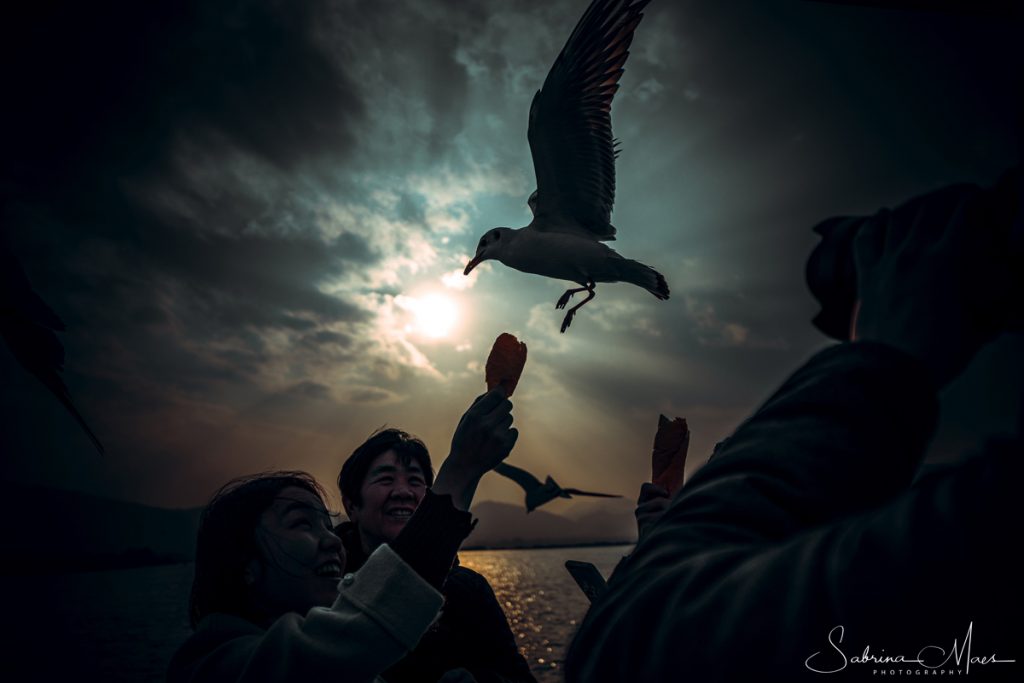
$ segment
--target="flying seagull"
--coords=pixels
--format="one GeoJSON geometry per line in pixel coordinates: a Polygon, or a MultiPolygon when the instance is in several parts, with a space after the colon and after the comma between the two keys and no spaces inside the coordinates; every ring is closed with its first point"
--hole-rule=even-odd
{"type": "Polygon", "coordinates": [[[65,326],[58,316],[35,292],[3,235],[0,235],[0,333],[16,360],[21,365],[51,391],[82,428],[100,454],[104,453],[103,446],[72,403],[70,393],[59,374],[63,370],[64,348],[54,332],[64,330],[65,326]]]}
{"type": "Polygon", "coordinates": [[[619,143],[613,139],[610,115],[611,103],[629,53],[628,48],[648,0],[593,0],[574,30],[533,99],[529,114],[528,135],[538,187],[527,200],[534,217],[527,227],[516,229],[500,227],[485,232],[463,274],[467,275],[479,264],[491,258],[519,271],[578,283],[580,287],[567,290],[556,303],[556,309],[564,309],[574,294],[586,291],[588,297],[568,310],[560,329],[564,334],[578,309],[595,297],[596,282],[628,282],[644,288],[661,300],[669,299],[669,288],[663,276],[647,265],[623,257],[603,243],[615,239],[616,229],[610,222],[615,192],[615,162],[619,143]]]}
{"type": "Polygon", "coordinates": [[[584,491],[573,488],[562,488],[548,475],[543,485],[538,479],[528,472],[520,468],[504,463],[500,463],[494,468],[495,472],[510,479],[515,482],[525,490],[526,496],[525,500],[527,513],[559,497],[568,499],[575,495],[612,498],[621,498],[621,495],[608,494],[584,491]]]}

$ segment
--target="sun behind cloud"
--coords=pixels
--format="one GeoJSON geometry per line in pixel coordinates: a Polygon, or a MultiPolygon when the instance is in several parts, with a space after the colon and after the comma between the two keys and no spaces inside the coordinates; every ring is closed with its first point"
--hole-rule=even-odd
{"type": "Polygon", "coordinates": [[[447,337],[454,328],[459,319],[459,311],[455,302],[449,297],[439,294],[431,294],[418,300],[418,304],[415,310],[416,324],[419,331],[426,336],[437,339],[447,337]]]}
{"type": "Polygon", "coordinates": [[[444,294],[432,292],[416,296],[401,295],[396,298],[396,304],[409,314],[404,328],[405,332],[411,332],[433,340],[438,340],[446,338],[453,332],[460,321],[461,315],[460,308],[454,299],[444,294]]]}

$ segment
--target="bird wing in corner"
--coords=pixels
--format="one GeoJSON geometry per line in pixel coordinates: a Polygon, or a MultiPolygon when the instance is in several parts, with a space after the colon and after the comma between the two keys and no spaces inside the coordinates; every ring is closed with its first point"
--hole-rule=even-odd
{"type": "Polygon", "coordinates": [[[73,404],[69,391],[59,374],[63,370],[64,358],[64,348],[54,331],[65,330],[64,324],[57,315],[32,288],[30,283],[4,236],[0,235],[0,321],[0,333],[14,357],[22,367],[49,389],[81,427],[100,454],[105,452],[101,443],[73,404]]]}

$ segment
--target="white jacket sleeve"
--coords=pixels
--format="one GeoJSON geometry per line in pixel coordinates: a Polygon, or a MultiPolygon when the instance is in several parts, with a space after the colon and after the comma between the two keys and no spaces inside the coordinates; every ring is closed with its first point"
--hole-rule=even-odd
{"type": "Polygon", "coordinates": [[[412,649],[437,616],[444,598],[386,545],[381,545],[356,574],[348,574],[340,581],[338,598],[330,608],[315,607],[304,617],[292,612],[278,619],[265,631],[246,621],[227,615],[210,615],[177,653],[169,671],[168,681],[258,683],[267,682],[325,680],[334,682],[359,683],[371,681],[412,649]]]}

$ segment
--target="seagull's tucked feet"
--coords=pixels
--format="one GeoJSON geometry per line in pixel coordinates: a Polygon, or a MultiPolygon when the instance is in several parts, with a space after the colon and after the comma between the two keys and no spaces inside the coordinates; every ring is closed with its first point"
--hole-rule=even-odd
{"type": "Polygon", "coordinates": [[[563,320],[560,331],[563,334],[571,324],[577,310],[595,297],[594,287],[597,285],[593,282],[589,282],[587,287],[567,291],[558,302],[562,305],[556,305],[557,308],[562,308],[568,301],[574,293],[581,291],[587,291],[588,295],[584,300],[570,309],[563,320]]]}
{"type": "Polygon", "coordinates": [[[561,333],[563,333],[567,330],[570,325],[575,314],[576,309],[570,309],[563,320],[560,330],[561,333]]]}
{"type": "Polygon", "coordinates": [[[556,309],[560,310],[564,308],[576,293],[584,291],[589,291],[590,287],[580,287],[578,288],[570,289],[563,293],[556,304],[556,309]]]}

